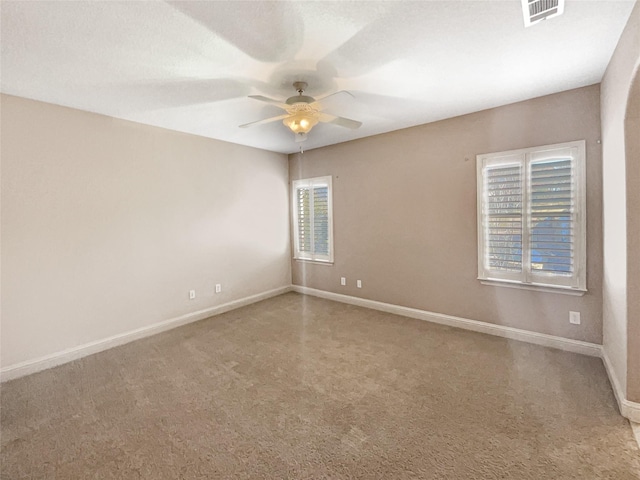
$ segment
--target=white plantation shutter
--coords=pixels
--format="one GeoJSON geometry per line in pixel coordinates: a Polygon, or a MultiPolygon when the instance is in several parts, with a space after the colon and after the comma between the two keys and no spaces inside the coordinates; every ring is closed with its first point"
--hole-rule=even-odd
{"type": "Polygon", "coordinates": [[[530,235],[531,267],[533,271],[548,274],[571,276],[574,271],[573,257],[574,241],[573,234],[575,195],[572,158],[561,158],[549,161],[535,162],[530,162],[530,235]]]}
{"type": "Polygon", "coordinates": [[[582,291],[586,290],[585,257],[585,242],[584,141],[478,156],[478,270],[480,280],[501,281],[573,289],[582,291]]]}
{"type": "Polygon", "coordinates": [[[312,252],[311,230],[312,226],[311,219],[311,204],[310,187],[301,187],[296,190],[297,210],[298,214],[297,231],[298,250],[301,252],[310,253],[312,252]]]}
{"type": "Polygon", "coordinates": [[[483,221],[486,249],[486,267],[491,270],[520,273],[522,269],[522,235],[523,215],[522,208],[523,200],[521,164],[506,164],[493,166],[486,168],[484,183],[485,198],[483,204],[483,221]]]}
{"type": "Polygon", "coordinates": [[[333,262],[332,233],[331,188],[331,177],[320,177],[309,179],[293,181],[293,211],[295,235],[294,239],[295,247],[294,257],[299,259],[329,262],[333,262]]]}
{"type": "Polygon", "coordinates": [[[320,255],[329,255],[329,191],[328,186],[316,186],[313,190],[313,252],[320,255]]]}

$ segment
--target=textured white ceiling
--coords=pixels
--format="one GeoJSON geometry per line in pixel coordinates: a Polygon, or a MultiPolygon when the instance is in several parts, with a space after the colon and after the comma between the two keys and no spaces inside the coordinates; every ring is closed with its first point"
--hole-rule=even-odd
{"type": "Polygon", "coordinates": [[[524,29],[520,0],[495,1],[341,2],[282,1],[278,2],[98,1],[1,1],[1,92],[63,105],[189,133],[284,153],[298,151],[293,135],[280,121],[241,130],[238,125],[283,113],[278,108],[246,97],[254,93],[283,100],[295,93],[291,85],[296,79],[309,82],[307,94],[316,97],[346,89],[354,95],[339,94],[324,101],[325,111],[364,122],[359,131],[328,124],[317,124],[303,145],[308,149],[390,131],[599,82],[633,7],[634,1],[567,1],[564,15],[524,29]]]}

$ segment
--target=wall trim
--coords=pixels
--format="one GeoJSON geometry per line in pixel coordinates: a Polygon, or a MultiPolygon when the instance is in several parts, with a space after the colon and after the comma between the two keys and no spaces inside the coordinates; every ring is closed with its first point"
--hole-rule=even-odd
{"type": "Polygon", "coordinates": [[[590,356],[601,357],[602,346],[597,344],[534,332],[480,321],[391,304],[301,286],[292,285],[293,291],[345,303],[417,319],[492,335],[572,352],[590,356]]]}
{"type": "Polygon", "coordinates": [[[140,339],[147,337],[213,316],[217,315],[292,291],[292,287],[288,285],[229,302],[172,318],[164,321],[75,347],[34,359],[7,366],[0,369],[0,381],[3,382],[41,371],[93,354],[140,339]]]}
{"type": "Polygon", "coordinates": [[[602,359],[614,393],[621,415],[633,422],[640,423],[640,403],[633,402],[626,399],[626,392],[624,392],[610,360],[605,349],[603,347],[602,354],[602,359]]]}

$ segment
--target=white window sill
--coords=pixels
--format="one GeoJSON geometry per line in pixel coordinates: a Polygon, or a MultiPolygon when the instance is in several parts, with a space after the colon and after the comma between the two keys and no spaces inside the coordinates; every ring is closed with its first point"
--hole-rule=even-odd
{"type": "Polygon", "coordinates": [[[506,281],[492,280],[479,278],[481,284],[489,286],[512,288],[519,289],[537,291],[547,293],[551,293],[576,296],[582,296],[588,291],[586,290],[569,287],[555,286],[546,285],[526,284],[506,281]]]}
{"type": "Polygon", "coordinates": [[[300,258],[295,258],[294,256],[294,260],[298,262],[315,264],[322,265],[332,266],[334,263],[333,261],[317,260],[308,259],[300,258]]]}

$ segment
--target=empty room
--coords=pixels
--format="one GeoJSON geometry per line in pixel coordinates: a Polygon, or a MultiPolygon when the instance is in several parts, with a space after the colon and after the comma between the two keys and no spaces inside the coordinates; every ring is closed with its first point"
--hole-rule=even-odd
{"type": "Polygon", "coordinates": [[[640,2],[633,0],[341,1],[0,1],[0,380],[0,478],[6,479],[640,479],[640,2]]]}

